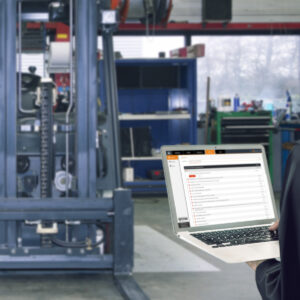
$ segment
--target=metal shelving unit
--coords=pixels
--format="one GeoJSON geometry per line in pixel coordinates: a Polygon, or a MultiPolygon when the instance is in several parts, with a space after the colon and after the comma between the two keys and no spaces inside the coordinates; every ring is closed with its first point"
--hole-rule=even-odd
{"type": "MultiPolygon", "coordinates": [[[[197,140],[197,132],[196,79],[196,59],[125,59],[116,61],[117,70],[119,105],[119,119],[121,128],[148,128],[151,135],[151,148],[158,151],[162,145],[179,144],[186,143],[191,144],[195,144],[197,140]]],[[[155,180],[149,178],[148,173],[151,170],[162,170],[161,156],[152,156],[151,151],[146,155],[133,151],[132,155],[124,155],[121,157],[122,167],[133,167],[135,177],[133,182],[124,182],[125,186],[131,188],[133,192],[142,193],[166,192],[165,180],[155,180]]],[[[105,95],[100,85],[100,99],[104,98],[105,95]]],[[[138,143],[144,143],[141,139],[138,143]]],[[[131,149],[133,144],[131,140],[131,149]]]]}
{"type": "Polygon", "coordinates": [[[272,122],[272,116],[271,112],[267,111],[262,111],[258,112],[217,112],[216,118],[217,140],[217,144],[233,144],[237,143],[242,144],[242,143],[255,144],[261,144],[265,147],[266,153],[268,159],[270,174],[272,179],[273,173],[273,148],[272,150],[273,138],[272,129],[274,129],[272,122]]]}
{"type": "Polygon", "coordinates": [[[191,114],[186,113],[184,114],[123,114],[119,115],[119,119],[120,121],[129,120],[166,120],[185,119],[189,119],[191,118],[191,114]]]}

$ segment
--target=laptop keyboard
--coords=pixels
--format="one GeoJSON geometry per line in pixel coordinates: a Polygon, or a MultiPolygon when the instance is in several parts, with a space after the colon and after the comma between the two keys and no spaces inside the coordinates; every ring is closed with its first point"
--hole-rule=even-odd
{"type": "Polygon", "coordinates": [[[247,244],[252,243],[258,243],[263,242],[274,241],[278,240],[278,232],[269,231],[268,226],[263,227],[256,227],[239,229],[218,231],[192,234],[194,237],[209,245],[210,245],[214,248],[232,246],[247,244]]]}

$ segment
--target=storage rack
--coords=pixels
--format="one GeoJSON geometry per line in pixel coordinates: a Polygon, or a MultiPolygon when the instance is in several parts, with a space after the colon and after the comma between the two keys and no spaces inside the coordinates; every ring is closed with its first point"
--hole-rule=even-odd
{"type": "Polygon", "coordinates": [[[272,124],[272,113],[268,111],[261,111],[257,112],[216,112],[217,144],[261,144],[265,147],[266,153],[268,159],[270,174],[272,179],[273,173],[273,167],[272,130],[274,127],[272,124]]]}
{"type": "MultiPolygon", "coordinates": [[[[123,168],[129,166],[134,169],[134,181],[130,182],[124,182],[124,185],[131,188],[134,193],[158,193],[166,191],[164,178],[157,180],[148,178],[148,170],[162,170],[162,164],[159,150],[162,145],[187,144],[195,144],[197,137],[196,121],[197,117],[196,92],[196,59],[125,59],[116,61],[117,69],[119,107],[120,113],[119,117],[121,128],[134,128],[139,127],[150,128],[152,149],[155,149],[156,155],[126,155],[121,158],[123,168]]],[[[105,97],[103,88],[100,85],[100,97],[105,97]]],[[[101,60],[100,62],[100,72],[101,70],[101,60]]]]}

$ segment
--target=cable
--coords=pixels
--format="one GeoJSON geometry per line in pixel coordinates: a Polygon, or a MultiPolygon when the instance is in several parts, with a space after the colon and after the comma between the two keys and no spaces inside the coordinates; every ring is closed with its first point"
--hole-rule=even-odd
{"type": "Polygon", "coordinates": [[[87,241],[69,242],[68,242],[54,238],[51,239],[52,243],[56,245],[56,246],[70,248],[95,248],[102,244],[104,242],[105,238],[105,232],[103,227],[101,223],[100,222],[92,223],[88,223],[87,221],[87,224],[93,224],[95,225],[102,230],[103,234],[101,240],[93,244],[91,243],[87,243],[87,241]]]}
{"type": "Polygon", "coordinates": [[[97,241],[99,242],[93,244],[89,244],[85,241],[75,242],[65,242],[65,241],[54,238],[51,239],[52,243],[60,247],[73,248],[95,248],[102,244],[104,241],[104,234],[100,241],[97,241]]]}

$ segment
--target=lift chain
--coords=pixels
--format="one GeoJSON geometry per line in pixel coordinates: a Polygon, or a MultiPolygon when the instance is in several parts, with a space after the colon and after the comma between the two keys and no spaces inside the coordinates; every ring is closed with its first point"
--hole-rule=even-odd
{"type": "Polygon", "coordinates": [[[53,131],[52,108],[52,83],[41,83],[41,97],[40,116],[41,120],[40,131],[40,152],[40,184],[41,198],[47,198],[51,197],[52,185],[52,181],[53,173],[52,175],[53,163],[53,131]]]}

